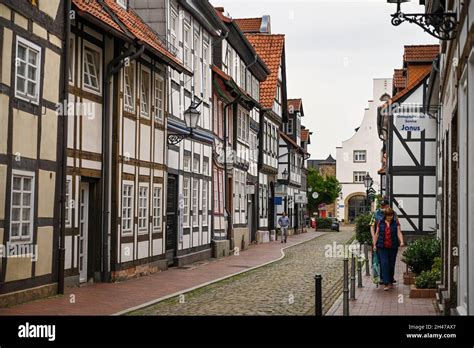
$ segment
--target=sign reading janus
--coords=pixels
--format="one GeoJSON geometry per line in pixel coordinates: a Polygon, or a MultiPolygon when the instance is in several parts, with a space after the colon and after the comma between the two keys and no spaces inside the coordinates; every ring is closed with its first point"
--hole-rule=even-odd
{"type": "Polygon", "coordinates": [[[420,113],[414,113],[412,114],[395,114],[395,122],[397,130],[406,132],[409,131],[419,132],[425,130],[425,123],[428,118],[428,116],[424,114],[420,113]]]}
{"type": "Polygon", "coordinates": [[[0,244],[0,258],[31,258],[32,261],[37,261],[38,253],[37,245],[29,243],[13,243],[7,242],[7,245],[0,244]]]}

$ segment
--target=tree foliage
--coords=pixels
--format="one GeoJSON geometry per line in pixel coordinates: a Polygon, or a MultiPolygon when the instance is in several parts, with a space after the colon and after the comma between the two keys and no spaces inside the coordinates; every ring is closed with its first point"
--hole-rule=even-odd
{"type": "Polygon", "coordinates": [[[309,168],[307,176],[307,186],[312,189],[311,192],[308,192],[308,206],[312,209],[316,210],[321,203],[330,204],[334,203],[336,199],[339,195],[341,191],[341,187],[336,177],[332,176],[323,177],[315,168],[309,168]],[[319,196],[315,200],[312,196],[313,192],[317,192],[319,196]]]}

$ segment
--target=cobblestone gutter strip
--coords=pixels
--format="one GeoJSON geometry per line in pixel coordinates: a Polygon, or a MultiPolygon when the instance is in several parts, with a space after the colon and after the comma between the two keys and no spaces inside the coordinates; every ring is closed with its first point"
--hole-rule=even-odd
{"type": "Polygon", "coordinates": [[[119,312],[112,315],[116,316],[125,315],[132,312],[157,304],[164,301],[196,290],[234,277],[241,275],[266,266],[273,263],[277,262],[281,260],[285,257],[285,250],[312,241],[317,238],[321,237],[325,235],[325,233],[323,234],[317,235],[313,238],[285,247],[280,250],[281,254],[279,258],[270,261],[238,272],[233,273],[229,275],[215,279],[211,281],[205,282],[196,286],[164,296],[159,298],[119,312]]]}

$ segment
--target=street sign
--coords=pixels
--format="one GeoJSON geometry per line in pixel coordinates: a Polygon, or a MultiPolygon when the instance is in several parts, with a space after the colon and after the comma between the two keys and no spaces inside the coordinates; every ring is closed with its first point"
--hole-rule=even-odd
{"type": "Polygon", "coordinates": [[[274,204],[277,205],[282,205],[283,201],[283,197],[274,197],[274,204]]]}
{"type": "Polygon", "coordinates": [[[399,114],[395,114],[395,123],[398,130],[406,132],[409,131],[420,132],[425,129],[425,123],[428,117],[424,114],[418,113],[409,114],[411,113],[401,113],[399,114]]]}
{"type": "Polygon", "coordinates": [[[306,194],[295,194],[294,202],[297,204],[307,204],[307,198],[306,194]]]}

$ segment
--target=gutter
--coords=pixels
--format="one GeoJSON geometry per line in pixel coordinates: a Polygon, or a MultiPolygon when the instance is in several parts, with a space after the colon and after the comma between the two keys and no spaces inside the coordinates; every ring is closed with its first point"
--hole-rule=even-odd
{"type": "MultiPolygon", "coordinates": [[[[59,189],[60,201],[59,213],[60,215],[59,238],[59,253],[58,276],[58,294],[65,294],[65,232],[66,206],[68,203],[66,200],[66,189],[67,167],[67,120],[66,114],[61,116],[60,120],[62,135],[61,154],[60,164],[61,162],[61,178],[60,176],[61,184],[59,189]]],[[[71,0],[66,0],[64,7],[64,14],[66,21],[64,25],[64,44],[62,60],[63,72],[62,100],[67,100],[68,96],[69,80],[68,76],[69,58],[69,46],[71,21],[70,17],[71,5],[71,0]]]]}

